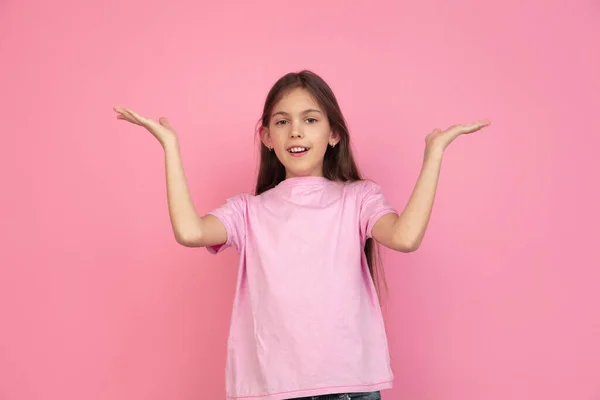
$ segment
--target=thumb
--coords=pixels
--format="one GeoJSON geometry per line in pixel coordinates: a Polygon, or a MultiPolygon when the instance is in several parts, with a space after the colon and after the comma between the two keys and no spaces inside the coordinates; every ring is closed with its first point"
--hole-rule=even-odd
{"type": "Polygon", "coordinates": [[[169,122],[165,117],[161,117],[160,119],[159,117],[159,123],[163,126],[169,129],[172,129],[172,127],[169,122]]]}

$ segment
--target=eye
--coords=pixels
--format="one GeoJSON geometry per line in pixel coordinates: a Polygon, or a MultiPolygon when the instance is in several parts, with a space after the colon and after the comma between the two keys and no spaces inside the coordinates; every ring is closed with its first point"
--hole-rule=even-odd
{"type": "Polygon", "coordinates": [[[280,120],[276,122],[275,125],[283,125],[284,123],[288,123],[287,122],[286,120],[280,120]]]}
{"type": "Polygon", "coordinates": [[[318,122],[319,121],[315,118],[310,117],[305,120],[311,124],[318,122]]]}

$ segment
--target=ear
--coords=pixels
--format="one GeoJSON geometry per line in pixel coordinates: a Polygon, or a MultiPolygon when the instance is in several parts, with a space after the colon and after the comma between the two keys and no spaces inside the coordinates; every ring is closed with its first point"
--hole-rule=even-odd
{"type": "Polygon", "coordinates": [[[329,144],[331,147],[335,147],[339,142],[341,139],[340,135],[337,132],[333,131],[330,133],[329,144]]]}
{"type": "Polygon", "coordinates": [[[271,138],[270,133],[267,127],[261,127],[260,130],[260,135],[262,143],[269,149],[273,149],[273,146],[271,138]]]}

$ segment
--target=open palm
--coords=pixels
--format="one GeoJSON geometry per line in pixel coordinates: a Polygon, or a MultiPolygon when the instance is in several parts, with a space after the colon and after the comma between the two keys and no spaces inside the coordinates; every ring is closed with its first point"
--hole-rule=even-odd
{"type": "Polygon", "coordinates": [[[158,123],[150,118],[142,116],[128,108],[114,107],[112,108],[117,114],[117,119],[124,120],[137,125],[144,127],[163,145],[168,141],[176,137],[176,133],[167,119],[163,117],[159,118],[158,123]]]}
{"type": "Polygon", "coordinates": [[[471,124],[461,124],[453,125],[446,129],[447,130],[436,129],[427,135],[426,140],[426,145],[431,148],[438,148],[443,150],[455,139],[459,136],[465,134],[470,134],[480,130],[492,123],[488,120],[482,120],[471,124]]]}

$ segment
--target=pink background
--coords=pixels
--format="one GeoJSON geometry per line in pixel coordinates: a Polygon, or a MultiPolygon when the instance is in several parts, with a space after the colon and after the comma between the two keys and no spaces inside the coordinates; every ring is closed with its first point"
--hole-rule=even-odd
{"type": "Polygon", "coordinates": [[[269,85],[286,72],[309,67],[323,76],[335,90],[349,123],[359,162],[366,175],[382,184],[392,202],[402,208],[409,195],[421,165],[424,137],[432,128],[490,118],[494,124],[477,135],[459,138],[447,151],[431,226],[420,251],[408,255],[385,252],[389,293],[385,307],[396,382],[384,399],[438,400],[600,400],[600,328],[599,183],[600,41],[600,8],[596,1],[352,1],[125,2],[19,1],[0,2],[1,136],[0,398],[4,400],[48,400],[223,399],[225,347],[236,272],[234,250],[215,258],[202,249],[187,249],[175,244],[168,220],[162,154],[159,144],[144,130],[116,120],[112,105],[127,106],[152,117],[167,116],[179,131],[186,171],[199,211],[206,212],[237,192],[253,190],[257,156],[254,129],[269,85]]]}

